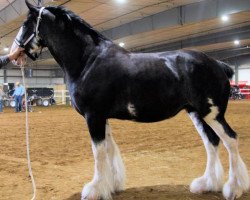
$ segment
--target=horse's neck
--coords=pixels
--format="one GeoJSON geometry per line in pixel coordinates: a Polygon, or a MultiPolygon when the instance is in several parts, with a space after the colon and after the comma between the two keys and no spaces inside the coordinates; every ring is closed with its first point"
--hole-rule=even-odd
{"type": "Polygon", "coordinates": [[[93,55],[98,53],[98,48],[94,42],[88,37],[84,40],[84,38],[80,41],[81,40],[72,37],[70,38],[67,37],[63,38],[56,38],[56,37],[53,39],[48,39],[48,47],[52,55],[67,75],[69,77],[74,79],[75,78],[81,74],[84,69],[90,58],[93,59],[93,55]]]}

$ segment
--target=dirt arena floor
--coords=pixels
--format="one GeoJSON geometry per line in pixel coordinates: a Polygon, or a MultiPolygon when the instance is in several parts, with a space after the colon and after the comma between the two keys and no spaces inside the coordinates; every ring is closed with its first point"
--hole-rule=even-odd
{"type": "MultiPolygon", "coordinates": [[[[175,118],[157,123],[146,124],[115,120],[110,120],[111,127],[115,138],[119,146],[126,166],[127,174],[126,190],[119,194],[114,195],[114,200],[163,200],[167,199],[180,200],[214,200],[223,199],[221,194],[213,193],[198,195],[191,194],[188,186],[193,179],[203,174],[206,161],[206,156],[203,144],[186,113],[181,111],[175,118]]],[[[93,160],[89,135],[83,118],[70,107],[62,107],[34,108],[36,112],[30,113],[31,156],[33,171],[37,185],[37,200],[80,200],[80,193],[84,184],[91,180],[93,173],[93,160]]],[[[13,109],[5,109],[3,114],[0,114],[0,200],[24,200],[31,199],[32,195],[31,183],[28,174],[26,157],[24,113],[14,113],[13,109]]],[[[231,126],[237,131],[240,137],[240,152],[250,170],[250,101],[235,101],[230,102],[226,117],[231,126]]],[[[225,171],[228,172],[228,156],[224,149],[221,145],[220,152],[225,171]]],[[[250,200],[250,191],[240,199],[250,200]]]]}

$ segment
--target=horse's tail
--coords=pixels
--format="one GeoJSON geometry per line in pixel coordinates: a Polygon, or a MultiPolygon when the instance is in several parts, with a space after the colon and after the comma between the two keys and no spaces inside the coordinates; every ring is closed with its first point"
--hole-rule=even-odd
{"type": "Polygon", "coordinates": [[[221,61],[219,61],[217,60],[218,63],[222,68],[226,74],[229,79],[231,79],[233,77],[234,73],[233,69],[227,64],[221,61]]]}

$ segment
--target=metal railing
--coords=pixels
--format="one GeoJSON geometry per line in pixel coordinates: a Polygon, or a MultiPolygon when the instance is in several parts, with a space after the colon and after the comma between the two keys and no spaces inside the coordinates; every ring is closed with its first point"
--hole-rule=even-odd
{"type": "Polygon", "coordinates": [[[71,98],[69,94],[69,91],[67,90],[55,90],[54,93],[54,98],[56,102],[56,105],[71,105],[71,98]]]}

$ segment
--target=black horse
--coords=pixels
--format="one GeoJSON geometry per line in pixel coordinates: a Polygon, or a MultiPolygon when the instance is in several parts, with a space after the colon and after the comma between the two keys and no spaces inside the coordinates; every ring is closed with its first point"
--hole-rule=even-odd
{"type": "MultiPolygon", "coordinates": [[[[82,192],[82,199],[112,199],[112,193],[123,190],[125,177],[124,167],[119,150],[112,137],[108,123],[109,118],[132,120],[140,122],[154,122],[166,119],[175,115],[182,109],[186,110],[202,138],[207,152],[207,165],[204,175],[194,180],[190,187],[191,192],[200,193],[211,191],[221,191],[223,183],[223,170],[218,153],[218,146],[221,139],[229,153],[230,164],[229,179],[223,189],[224,197],[228,200],[233,200],[249,189],[249,178],[247,169],[239,154],[237,135],[230,127],[224,117],[227,106],[230,89],[229,79],[233,74],[233,70],[225,64],[209,57],[202,53],[193,51],[177,51],[157,53],[132,53],[118,46],[94,29],[87,23],[71,12],[61,7],[50,7],[42,8],[33,6],[26,1],[28,7],[30,11],[16,39],[18,45],[23,46],[30,55],[42,47],[47,47],[55,59],[64,71],[73,104],[76,110],[86,119],[92,140],[92,145],[95,162],[95,173],[92,181],[85,186],[82,192]]],[[[13,49],[17,47],[14,43],[13,49]]]]}

